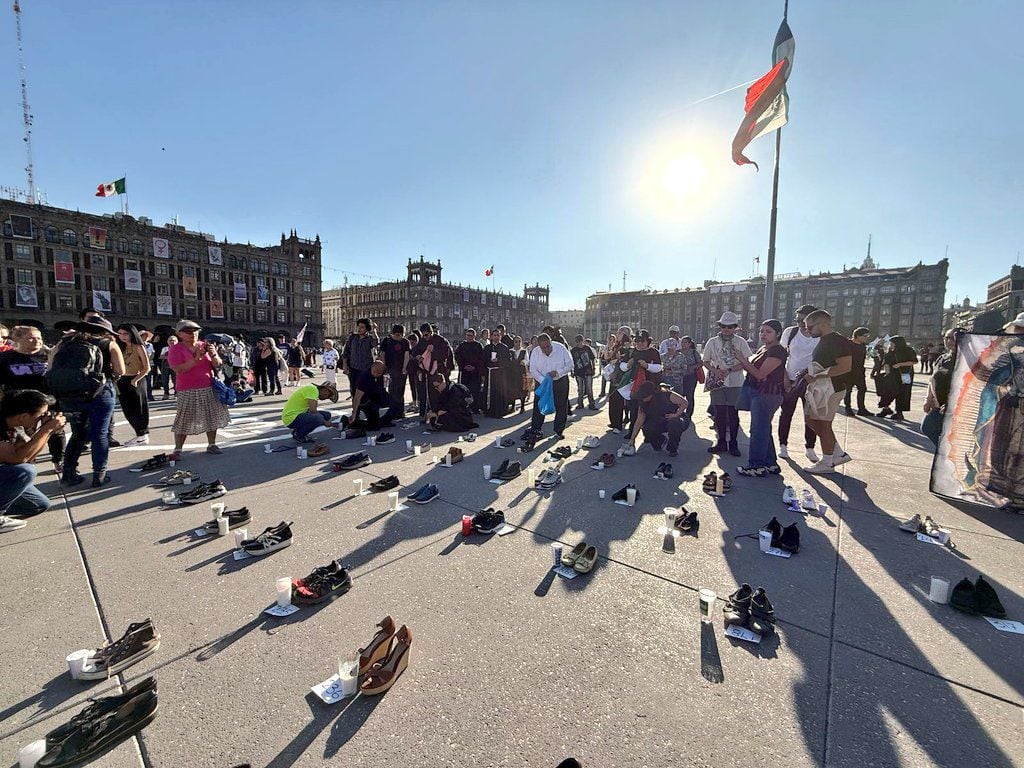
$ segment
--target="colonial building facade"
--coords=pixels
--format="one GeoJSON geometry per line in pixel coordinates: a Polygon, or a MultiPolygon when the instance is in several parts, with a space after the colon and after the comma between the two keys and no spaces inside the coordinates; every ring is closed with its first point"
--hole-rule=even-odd
{"type": "Polygon", "coordinates": [[[421,256],[418,261],[408,260],[406,280],[364,285],[353,285],[325,290],[323,300],[327,337],[345,339],[354,329],[358,319],[367,318],[375,322],[382,336],[388,334],[393,324],[400,323],[410,330],[425,322],[437,325],[442,336],[460,338],[466,328],[491,328],[500,323],[505,325],[509,332],[527,337],[540,331],[548,319],[549,289],[544,285],[524,286],[523,294],[517,295],[441,282],[442,268],[440,261],[427,261],[421,256]]]}
{"type": "Polygon", "coordinates": [[[941,338],[948,261],[944,259],[933,265],[919,264],[913,267],[880,269],[868,260],[863,266],[836,273],[824,273],[815,275],[785,274],[777,276],[775,284],[775,307],[766,312],[764,306],[764,277],[759,277],[733,283],[705,282],[704,287],[658,291],[601,292],[591,295],[586,302],[585,333],[596,341],[603,341],[620,326],[649,329],[654,337],[662,338],[670,325],[679,325],[682,332],[700,342],[717,332],[717,322],[723,312],[732,311],[740,317],[740,331],[748,338],[756,340],[757,328],[762,320],[774,317],[789,325],[799,306],[810,303],[833,314],[836,330],[848,335],[857,326],[866,326],[876,335],[902,335],[915,344],[941,338]]]}
{"type": "Polygon", "coordinates": [[[260,334],[295,333],[307,323],[307,343],[322,339],[321,270],[321,244],[318,236],[311,240],[301,238],[293,231],[276,245],[264,247],[215,240],[211,235],[189,231],[177,224],[154,225],[151,219],[118,214],[96,215],[45,206],[0,200],[4,268],[0,274],[0,316],[8,326],[28,319],[51,329],[56,321],[76,319],[80,310],[91,306],[104,312],[116,323],[124,321],[137,322],[149,328],[187,318],[200,322],[206,329],[254,337],[260,334]]]}

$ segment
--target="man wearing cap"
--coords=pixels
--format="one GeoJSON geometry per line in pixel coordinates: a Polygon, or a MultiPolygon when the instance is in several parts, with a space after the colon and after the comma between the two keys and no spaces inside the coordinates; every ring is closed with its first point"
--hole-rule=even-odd
{"type": "MultiPolygon", "coordinates": [[[[785,385],[786,392],[780,411],[778,427],[779,446],[777,453],[779,458],[789,458],[787,445],[792,419],[798,403],[805,402],[806,383],[803,378],[810,367],[814,352],[819,342],[818,338],[812,336],[805,323],[807,316],[818,310],[814,305],[806,304],[797,309],[795,317],[796,324],[785,329],[779,342],[788,354],[786,362],[785,385]]],[[[815,451],[816,435],[813,429],[805,422],[804,434],[805,442],[805,455],[811,461],[816,463],[820,460],[815,451]]]]}
{"type": "Polygon", "coordinates": [[[368,370],[361,373],[355,384],[355,390],[352,402],[352,418],[349,426],[373,430],[391,426],[394,420],[402,415],[403,411],[401,407],[395,404],[385,390],[383,377],[387,367],[383,361],[378,360],[373,362],[368,370]],[[387,407],[383,417],[380,414],[381,409],[387,407]]]}
{"type": "Polygon", "coordinates": [[[730,311],[725,311],[718,322],[719,332],[704,344],[702,360],[708,371],[707,387],[711,395],[711,407],[717,439],[715,444],[708,448],[708,452],[720,454],[727,452],[734,456],[741,456],[738,444],[739,421],[737,407],[744,379],[744,373],[738,362],[738,358],[749,359],[751,351],[746,340],[736,334],[739,322],[738,316],[730,311]]]}
{"type": "Polygon", "coordinates": [[[315,429],[321,426],[332,427],[331,412],[318,410],[318,403],[322,400],[329,400],[333,403],[338,402],[338,390],[332,385],[326,382],[322,384],[309,384],[301,386],[290,395],[282,411],[282,423],[291,429],[292,437],[299,443],[313,442],[308,436],[315,429]]]}
{"type": "Polygon", "coordinates": [[[680,339],[680,327],[677,325],[672,325],[669,329],[669,337],[662,341],[659,346],[659,353],[664,358],[668,353],[668,349],[670,340],[674,340],[678,343],[680,339]]]}

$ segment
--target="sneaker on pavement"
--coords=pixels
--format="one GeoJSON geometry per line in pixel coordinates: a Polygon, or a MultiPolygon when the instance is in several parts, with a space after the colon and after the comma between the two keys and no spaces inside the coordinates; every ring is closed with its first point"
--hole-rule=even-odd
{"type": "Polygon", "coordinates": [[[302,579],[293,579],[292,588],[292,601],[299,604],[318,604],[332,599],[345,593],[351,589],[352,579],[348,569],[341,565],[340,561],[333,561],[328,565],[316,568],[312,573],[302,579]]]}
{"type": "Polygon", "coordinates": [[[835,470],[828,456],[824,459],[818,460],[817,463],[806,469],[807,473],[818,474],[831,474],[835,472],[835,470]]]}
{"type": "Polygon", "coordinates": [[[340,471],[345,471],[360,468],[369,465],[372,461],[366,452],[358,452],[345,457],[343,460],[334,462],[334,467],[340,471]]]}
{"type": "Polygon", "coordinates": [[[175,485],[183,485],[187,478],[190,484],[200,480],[201,476],[197,473],[192,472],[188,470],[178,470],[159,479],[159,483],[166,486],[175,485]]]}
{"type": "Polygon", "coordinates": [[[803,509],[809,511],[817,511],[818,508],[816,499],[809,489],[804,489],[801,495],[800,504],[803,509]]]}
{"type": "Polygon", "coordinates": [[[139,682],[122,693],[95,699],[68,722],[63,724],[46,734],[45,740],[47,751],[67,740],[79,727],[86,723],[99,721],[106,714],[118,709],[130,700],[150,691],[156,692],[157,688],[156,680],[152,675],[139,682]]]}
{"type": "Polygon", "coordinates": [[[900,530],[911,533],[917,533],[923,530],[923,524],[920,514],[916,514],[909,519],[901,523],[899,527],[900,530]]]}
{"type": "Polygon", "coordinates": [[[995,618],[1005,618],[1007,614],[994,588],[980,575],[975,584],[975,591],[976,603],[979,613],[984,616],[995,618]]]}
{"type": "Polygon", "coordinates": [[[130,699],[99,719],[82,722],[61,742],[48,751],[35,765],[39,768],[69,768],[82,765],[143,729],[155,719],[158,706],[158,697],[155,690],[148,690],[130,699]]]}
{"type": "Polygon", "coordinates": [[[371,491],[378,492],[388,491],[398,486],[401,483],[395,474],[374,482],[370,484],[371,491]]]}
{"type": "Polygon", "coordinates": [[[4,532],[16,530],[24,527],[28,524],[26,521],[4,515],[0,515],[0,532],[4,532]]]}
{"type": "Polygon", "coordinates": [[[813,447],[805,449],[805,455],[808,460],[816,463],[820,461],[818,456],[813,447]]]}
{"type": "Polygon", "coordinates": [[[968,579],[964,578],[952,590],[949,601],[949,605],[956,610],[972,615],[977,615],[979,612],[979,608],[976,589],[975,585],[968,579]]]}
{"type": "Polygon", "coordinates": [[[797,494],[793,486],[787,485],[784,489],[782,496],[782,502],[787,505],[799,500],[797,494]]]}
{"type": "Polygon", "coordinates": [[[376,443],[379,445],[387,444],[391,443],[395,441],[395,437],[393,433],[385,432],[381,432],[377,437],[376,443]]]}
{"type": "Polygon", "coordinates": [[[426,504],[436,499],[439,495],[438,487],[434,484],[428,484],[423,486],[415,493],[406,499],[417,504],[426,504]]]}
{"type": "Polygon", "coordinates": [[[293,542],[293,534],[290,523],[281,522],[276,526],[270,527],[254,538],[241,541],[240,548],[251,556],[263,556],[288,546],[293,542]]]}
{"type": "Polygon", "coordinates": [[[105,679],[120,672],[155,652],[160,644],[160,635],[156,631],[151,619],[147,619],[142,622],[131,624],[121,638],[106,646],[97,650],[90,656],[78,678],[84,680],[105,679]]]}
{"type": "MultiPolygon", "coordinates": [[[[229,521],[229,530],[234,529],[251,522],[251,515],[247,507],[243,507],[237,510],[226,511],[224,515],[229,521]]],[[[208,521],[204,524],[204,529],[209,532],[216,532],[218,529],[218,524],[216,519],[208,521]]]]}
{"type": "Polygon", "coordinates": [[[202,502],[220,497],[226,494],[226,488],[219,480],[206,484],[201,484],[192,491],[185,492],[178,495],[179,502],[186,505],[202,502]]]}
{"type": "Polygon", "coordinates": [[[491,509],[486,509],[479,512],[474,516],[472,524],[475,531],[486,534],[492,534],[502,527],[505,523],[505,517],[502,511],[495,511],[491,509]]]}

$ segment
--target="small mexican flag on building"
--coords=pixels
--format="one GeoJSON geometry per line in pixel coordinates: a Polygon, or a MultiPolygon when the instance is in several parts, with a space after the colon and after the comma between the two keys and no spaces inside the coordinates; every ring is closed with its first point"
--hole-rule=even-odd
{"type": "Polygon", "coordinates": [[[107,183],[98,185],[96,197],[108,197],[117,194],[126,194],[126,182],[124,176],[120,179],[107,183]]]}

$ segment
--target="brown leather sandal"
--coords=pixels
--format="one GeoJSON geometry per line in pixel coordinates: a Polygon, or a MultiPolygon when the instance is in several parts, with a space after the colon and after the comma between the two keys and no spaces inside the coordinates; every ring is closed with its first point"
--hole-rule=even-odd
{"type": "Polygon", "coordinates": [[[308,455],[311,457],[318,457],[324,455],[326,455],[329,451],[328,447],[322,443],[317,443],[311,450],[310,448],[308,455]]]}
{"type": "Polygon", "coordinates": [[[372,667],[368,675],[360,681],[360,692],[365,695],[378,695],[388,691],[408,666],[411,649],[412,633],[404,624],[391,640],[390,650],[386,659],[372,667]]]}
{"type": "Polygon", "coordinates": [[[395,633],[395,625],[393,619],[387,615],[377,626],[379,630],[369,644],[364,648],[359,649],[359,677],[369,672],[371,667],[387,655],[389,648],[389,642],[395,633]]]}

